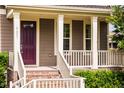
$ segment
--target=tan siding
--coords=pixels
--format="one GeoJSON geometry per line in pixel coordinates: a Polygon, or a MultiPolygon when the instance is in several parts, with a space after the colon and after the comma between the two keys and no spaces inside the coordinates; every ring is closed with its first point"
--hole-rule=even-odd
{"type": "Polygon", "coordinates": [[[84,21],[74,20],[72,22],[72,49],[75,50],[83,50],[83,22],[84,21]]]}
{"type": "Polygon", "coordinates": [[[103,21],[104,22],[100,22],[100,50],[107,50],[107,23],[103,21]]]}
{"type": "Polygon", "coordinates": [[[0,26],[1,40],[1,51],[9,51],[13,50],[13,21],[11,20],[6,19],[6,15],[0,15],[0,26]]]}
{"type": "Polygon", "coordinates": [[[41,19],[40,22],[40,65],[43,66],[55,66],[56,64],[56,56],[54,56],[54,20],[52,19],[41,19]]]}

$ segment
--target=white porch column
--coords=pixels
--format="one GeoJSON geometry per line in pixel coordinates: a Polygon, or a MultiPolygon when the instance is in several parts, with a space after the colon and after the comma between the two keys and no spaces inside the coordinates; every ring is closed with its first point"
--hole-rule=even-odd
{"type": "Polygon", "coordinates": [[[62,54],[63,52],[63,31],[64,19],[64,15],[58,15],[57,25],[58,24],[57,26],[59,27],[57,27],[58,31],[58,49],[62,54]]]}
{"type": "Polygon", "coordinates": [[[93,38],[92,36],[93,41],[92,45],[93,57],[93,62],[92,69],[98,69],[98,51],[97,44],[98,46],[97,41],[97,36],[98,26],[97,21],[97,17],[92,17],[91,20],[92,28],[93,38]]]}
{"type": "Polygon", "coordinates": [[[13,28],[14,32],[14,46],[13,44],[14,48],[13,51],[14,49],[14,70],[17,70],[18,66],[17,61],[18,63],[18,55],[17,54],[19,50],[20,52],[20,13],[16,13],[18,12],[14,13],[13,14],[13,26],[14,30],[13,28]]]}

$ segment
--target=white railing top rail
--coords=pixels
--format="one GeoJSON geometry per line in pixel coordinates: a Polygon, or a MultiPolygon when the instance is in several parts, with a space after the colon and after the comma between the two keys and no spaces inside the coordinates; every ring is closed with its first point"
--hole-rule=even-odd
{"type": "Polygon", "coordinates": [[[24,71],[24,72],[26,76],[26,70],[24,64],[20,51],[18,52],[20,60],[20,61],[24,71]]]}
{"type": "Polygon", "coordinates": [[[124,51],[120,50],[98,50],[98,52],[102,51],[105,52],[103,51],[108,52],[123,52],[124,54],[124,51]]]}
{"type": "Polygon", "coordinates": [[[25,77],[24,78],[24,85],[26,82],[26,71],[22,57],[21,53],[22,52],[18,51],[19,56],[21,65],[22,65],[23,72],[19,72],[22,73],[24,73],[22,77],[19,78],[25,77]]]}
{"type": "Polygon", "coordinates": [[[33,83],[34,80],[32,80],[30,81],[21,87],[22,88],[24,88],[30,84],[33,83]]]}
{"type": "Polygon", "coordinates": [[[79,78],[85,80],[86,78],[74,75],[71,75],[72,78],[79,78]]]}
{"type": "Polygon", "coordinates": [[[92,52],[92,50],[63,50],[63,52],[92,52]]]}
{"type": "MultiPolygon", "coordinates": [[[[63,52],[92,52],[92,50],[63,50],[63,52]]],[[[124,51],[116,50],[98,50],[98,52],[119,52],[124,53],[124,51]]]]}
{"type": "Polygon", "coordinates": [[[49,81],[62,80],[75,80],[86,79],[84,78],[79,77],[81,78],[78,77],[74,77],[76,78],[72,77],[74,78],[69,77],[71,78],[59,78],[47,79],[35,79],[32,81],[36,80],[34,81],[49,81]]]}

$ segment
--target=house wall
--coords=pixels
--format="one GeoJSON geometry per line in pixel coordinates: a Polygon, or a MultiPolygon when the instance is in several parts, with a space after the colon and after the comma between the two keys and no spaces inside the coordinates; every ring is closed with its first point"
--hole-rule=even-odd
{"type": "Polygon", "coordinates": [[[42,66],[55,66],[56,64],[56,56],[54,54],[54,19],[40,19],[40,61],[39,65],[42,66]]]}
{"type": "Polygon", "coordinates": [[[83,50],[83,21],[77,20],[72,20],[72,50],[83,50]]]}
{"type": "Polygon", "coordinates": [[[1,35],[0,42],[1,40],[0,45],[0,51],[12,51],[13,49],[13,22],[12,18],[11,20],[6,18],[6,15],[0,14],[0,37],[1,35]]]}
{"type": "Polygon", "coordinates": [[[101,21],[100,24],[100,50],[107,50],[107,46],[108,48],[107,44],[108,40],[107,39],[107,35],[108,31],[107,27],[107,23],[103,21],[101,21]]]}

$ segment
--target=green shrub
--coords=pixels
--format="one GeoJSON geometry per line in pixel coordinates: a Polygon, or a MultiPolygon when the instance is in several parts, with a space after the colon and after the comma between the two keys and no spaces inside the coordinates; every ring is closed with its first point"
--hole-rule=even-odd
{"type": "Polygon", "coordinates": [[[85,87],[88,88],[123,88],[124,86],[124,72],[118,71],[104,70],[77,70],[74,74],[78,76],[84,77],[86,78],[85,83],[85,87]]]}
{"type": "Polygon", "coordinates": [[[1,53],[0,54],[0,88],[2,88],[6,87],[6,78],[5,73],[7,70],[8,57],[8,53],[7,52],[3,52],[1,53]]]}

